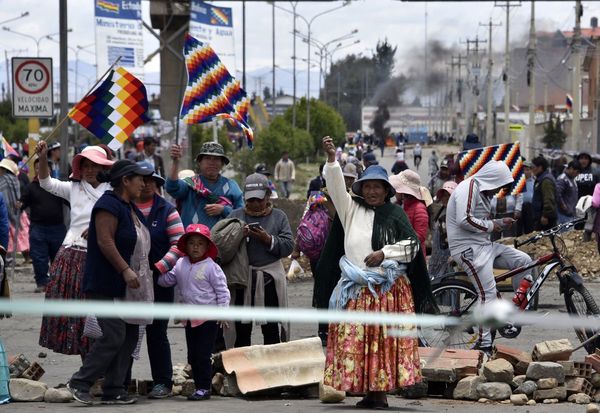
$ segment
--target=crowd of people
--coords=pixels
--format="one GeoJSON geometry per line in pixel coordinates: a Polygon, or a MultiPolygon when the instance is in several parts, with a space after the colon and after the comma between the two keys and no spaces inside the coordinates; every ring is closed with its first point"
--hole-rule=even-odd
{"type": "MultiPolygon", "coordinates": [[[[46,299],[176,303],[203,305],[285,308],[288,304],[288,287],[282,258],[308,256],[314,279],[313,304],[316,308],[379,312],[420,313],[437,311],[429,283],[458,265],[468,274],[484,303],[497,299],[493,268],[512,268],[531,262],[527,254],[492,241],[500,237],[518,235],[573,220],[578,199],[591,194],[593,206],[600,209],[600,179],[587,152],[559,168],[540,155],[525,163],[526,191],[511,196],[512,174],[503,162],[490,161],[470,178],[462,179],[451,159],[432,152],[428,158],[429,180],[423,183],[418,172],[406,164],[404,146],[398,147],[390,174],[378,161],[373,150],[359,145],[346,151],[325,136],[321,146],[327,158],[308,187],[305,211],[297,228],[291,228],[288,216],[272,202],[278,196],[289,198],[295,178],[295,166],[286,151],[274,167],[274,183],[267,165],[261,164],[239,184],[221,173],[230,161],[221,144],[206,141],[195,158],[197,174],[180,169],[181,147],[175,144],[169,149],[170,165],[167,169],[153,139],[144,140],[139,152],[117,161],[111,149],[102,145],[87,146],[72,159],[69,180],[59,170],[60,148],[40,140],[36,149],[35,176],[31,182],[23,182],[18,164],[7,157],[0,162],[0,243],[5,261],[13,250],[30,251],[37,291],[45,293],[46,299]],[[18,246],[25,233],[29,246],[18,246]]],[[[137,400],[126,392],[134,360],[139,358],[141,340],[146,339],[153,384],[149,398],[169,398],[174,383],[167,320],[132,317],[89,317],[43,316],[38,344],[56,352],[81,357],[82,366],[67,383],[76,401],[87,404],[96,402],[89,389],[102,377],[102,404],[131,404],[137,400]]],[[[416,338],[391,335],[389,326],[354,323],[322,324],[316,331],[326,349],[325,383],[339,390],[365,395],[358,407],[387,408],[387,392],[417,384],[422,380],[416,338]]],[[[211,397],[211,354],[227,348],[250,346],[254,324],[261,327],[264,345],[289,341],[290,325],[284,322],[204,320],[182,320],[195,389],[189,400],[205,400],[211,397]]],[[[476,348],[491,352],[492,338],[489,329],[481,328],[476,348]]],[[[600,213],[585,226],[586,234],[600,233],[600,213]]],[[[425,153],[419,144],[413,148],[413,163],[417,165],[425,153]]],[[[529,273],[512,279],[516,286],[529,273]]]]}

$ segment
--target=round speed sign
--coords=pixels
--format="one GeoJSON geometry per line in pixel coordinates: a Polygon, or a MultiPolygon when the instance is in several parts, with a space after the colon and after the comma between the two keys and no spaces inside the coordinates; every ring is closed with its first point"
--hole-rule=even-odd
{"type": "Polygon", "coordinates": [[[37,94],[43,92],[48,86],[51,79],[51,76],[46,66],[35,60],[26,60],[17,67],[15,74],[15,81],[17,86],[24,92],[30,94],[37,94]]]}

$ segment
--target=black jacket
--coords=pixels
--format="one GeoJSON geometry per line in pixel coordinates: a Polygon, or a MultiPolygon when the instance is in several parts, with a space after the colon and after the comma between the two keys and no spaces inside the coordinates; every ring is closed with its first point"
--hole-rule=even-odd
{"type": "Polygon", "coordinates": [[[63,213],[63,206],[66,202],[61,198],[41,188],[38,180],[34,179],[24,190],[21,196],[20,202],[22,203],[21,212],[29,207],[29,217],[31,222],[40,225],[47,225],[45,226],[64,224],[63,213]]]}

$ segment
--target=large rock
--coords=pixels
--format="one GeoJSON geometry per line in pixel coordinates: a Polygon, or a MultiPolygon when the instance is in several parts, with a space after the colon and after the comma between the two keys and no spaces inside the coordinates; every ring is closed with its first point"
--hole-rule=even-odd
{"type": "Polygon", "coordinates": [[[537,401],[548,399],[566,400],[567,396],[567,390],[565,386],[560,386],[552,389],[536,390],[533,395],[533,398],[537,401]]]}
{"type": "Polygon", "coordinates": [[[485,382],[485,378],[478,376],[467,376],[459,381],[456,386],[453,393],[453,399],[463,399],[476,401],[480,398],[477,391],[477,386],[485,382]]]}
{"type": "Polygon", "coordinates": [[[576,393],[578,394],[573,394],[566,399],[570,402],[578,404],[588,404],[592,401],[590,396],[584,393],[576,393]]]}
{"type": "Polygon", "coordinates": [[[528,401],[528,397],[524,394],[514,394],[510,396],[510,402],[514,405],[519,406],[526,405],[528,401]]]}
{"type": "Polygon", "coordinates": [[[550,389],[554,388],[558,386],[558,382],[556,378],[542,378],[537,381],[537,385],[538,389],[542,390],[545,389],[550,389]]]}
{"type": "Polygon", "coordinates": [[[27,379],[20,378],[10,379],[9,386],[12,401],[29,402],[40,402],[44,400],[44,395],[48,388],[48,386],[44,383],[27,379]]]}
{"type": "Polygon", "coordinates": [[[406,399],[417,399],[422,398],[427,396],[428,392],[428,383],[426,379],[416,384],[409,386],[399,388],[398,394],[402,397],[406,399]]]}
{"type": "Polygon", "coordinates": [[[526,375],[518,375],[514,377],[512,382],[511,385],[512,387],[516,388],[518,387],[526,381],[526,375]]]}
{"type": "Polygon", "coordinates": [[[534,381],[528,380],[526,380],[519,386],[515,389],[514,393],[517,394],[524,394],[528,396],[530,398],[537,389],[537,385],[534,381]]]}
{"type": "Polygon", "coordinates": [[[526,375],[528,379],[534,380],[538,380],[544,378],[553,378],[557,379],[558,383],[564,383],[565,377],[564,370],[563,366],[557,363],[553,362],[532,362],[527,369],[526,375]]]}
{"type": "Polygon", "coordinates": [[[72,394],[68,389],[63,387],[64,388],[51,388],[47,389],[44,395],[44,401],[47,403],[67,403],[73,400],[72,394]]]}
{"type": "Polygon", "coordinates": [[[488,382],[496,382],[511,383],[514,377],[514,367],[509,362],[504,359],[495,359],[497,360],[488,361],[483,367],[483,375],[488,382]]]}
{"type": "Polygon", "coordinates": [[[509,399],[512,392],[509,384],[505,383],[497,382],[493,382],[489,383],[482,383],[477,386],[477,392],[480,398],[486,398],[492,400],[502,400],[509,399]]]}
{"type": "Polygon", "coordinates": [[[346,395],[344,391],[339,391],[330,386],[322,384],[324,383],[320,381],[319,386],[319,398],[322,403],[339,403],[344,400],[346,395]]]}
{"type": "Polygon", "coordinates": [[[600,388],[600,373],[595,372],[595,373],[592,374],[590,381],[594,388],[600,388]]]}
{"type": "Polygon", "coordinates": [[[593,404],[588,404],[586,407],[586,413],[600,413],[600,409],[598,405],[591,403],[593,404]]]}

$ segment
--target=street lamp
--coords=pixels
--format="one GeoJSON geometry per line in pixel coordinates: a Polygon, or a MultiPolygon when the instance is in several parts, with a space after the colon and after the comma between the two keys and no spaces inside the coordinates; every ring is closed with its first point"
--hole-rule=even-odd
{"type": "MultiPolygon", "coordinates": [[[[3,26],[2,29],[11,33],[15,34],[32,39],[36,43],[37,51],[37,57],[41,56],[40,55],[40,44],[41,40],[49,38],[56,35],[60,34],[60,32],[48,34],[42,36],[38,38],[35,37],[28,34],[23,33],[15,31],[7,26],[3,26]]],[[[68,32],[72,32],[74,30],[70,28],[66,31],[68,32]]]]}
{"type": "Polygon", "coordinates": [[[20,19],[29,15],[29,12],[27,11],[22,13],[21,14],[21,15],[7,20],[5,21],[0,22],[0,24],[4,24],[20,19]]]}
{"type": "MultiPolygon", "coordinates": [[[[302,16],[296,13],[296,8],[297,2],[291,2],[293,11],[278,6],[274,6],[294,15],[294,22],[293,33],[297,32],[295,24],[296,22],[296,17],[301,18],[307,26],[308,38],[307,67],[308,74],[307,75],[307,105],[306,128],[308,132],[310,128],[310,56],[311,34],[311,27],[313,22],[319,17],[344,7],[350,4],[350,2],[346,0],[343,4],[316,14],[309,20],[302,16]]],[[[296,78],[295,73],[295,62],[294,65],[294,109],[295,107],[295,82],[296,78]]],[[[294,58],[295,56],[295,35],[294,37],[294,58]]],[[[293,122],[295,125],[295,116],[293,118],[293,122]]],[[[293,114],[295,115],[295,108],[293,114]]]]}

